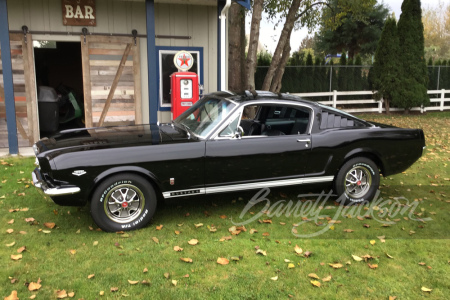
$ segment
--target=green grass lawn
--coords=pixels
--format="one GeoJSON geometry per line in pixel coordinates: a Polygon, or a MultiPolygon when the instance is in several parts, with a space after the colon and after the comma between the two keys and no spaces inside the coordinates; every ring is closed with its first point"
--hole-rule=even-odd
{"type": "MultiPolygon", "coordinates": [[[[245,226],[246,230],[234,236],[229,230],[257,191],[172,200],[159,207],[151,224],[143,229],[123,234],[98,232],[90,216],[88,207],[59,207],[32,186],[30,173],[34,167],[32,158],[0,158],[0,233],[2,240],[0,247],[0,297],[8,297],[15,289],[20,299],[27,299],[36,294],[36,299],[57,299],[57,290],[64,290],[76,299],[196,299],[200,298],[227,299],[387,299],[391,296],[400,299],[448,299],[450,294],[450,186],[450,112],[421,115],[363,115],[364,119],[405,127],[425,129],[427,153],[404,173],[382,179],[379,198],[384,200],[385,207],[362,208],[358,218],[351,211],[340,213],[338,218],[330,222],[342,207],[336,206],[333,199],[327,200],[315,221],[311,215],[305,216],[310,222],[293,213],[276,216],[267,212],[245,226]],[[396,216],[382,215],[394,203],[405,212],[396,216]],[[311,234],[328,228],[322,235],[308,238],[294,236],[292,229],[299,235],[311,234]],[[39,279],[41,287],[35,291],[28,291],[39,279]],[[226,258],[230,263],[223,265],[217,263],[218,258],[226,258]],[[12,259],[24,245],[21,259],[12,259]],[[303,250],[301,254],[295,253],[296,244],[303,250]],[[191,246],[188,242],[194,238],[199,243],[191,246]],[[380,220],[393,222],[387,228],[380,220]],[[184,262],[179,258],[191,258],[192,262],[184,262]],[[181,247],[184,251],[174,251],[175,246],[181,247]],[[432,289],[428,293],[421,288],[432,289]]],[[[311,192],[309,186],[285,189],[273,189],[267,197],[272,204],[281,200],[296,203],[304,199],[296,195],[311,192]]],[[[250,219],[264,208],[259,204],[250,208],[245,218],[250,219]]]]}

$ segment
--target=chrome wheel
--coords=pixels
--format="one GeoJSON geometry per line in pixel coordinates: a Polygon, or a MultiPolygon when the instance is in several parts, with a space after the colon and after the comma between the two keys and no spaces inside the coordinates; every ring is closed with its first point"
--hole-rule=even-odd
{"type": "Polygon", "coordinates": [[[351,169],[346,173],[345,178],[345,193],[353,198],[360,198],[364,197],[369,190],[372,184],[372,176],[370,170],[363,166],[356,166],[351,169]]]}
{"type": "Polygon", "coordinates": [[[145,205],[145,198],[141,190],[137,187],[133,185],[127,184],[123,184],[115,187],[109,191],[105,198],[104,205],[104,209],[106,214],[108,218],[118,223],[128,223],[134,220],[141,214],[142,210],[145,205]]]}

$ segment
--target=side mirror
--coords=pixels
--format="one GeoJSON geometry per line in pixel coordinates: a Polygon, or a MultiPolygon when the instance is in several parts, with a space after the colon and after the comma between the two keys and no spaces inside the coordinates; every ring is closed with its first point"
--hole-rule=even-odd
{"type": "Polygon", "coordinates": [[[235,132],[234,137],[238,139],[241,139],[244,134],[244,131],[242,127],[240,126],[238,126],[237,130],[235,132]]]}

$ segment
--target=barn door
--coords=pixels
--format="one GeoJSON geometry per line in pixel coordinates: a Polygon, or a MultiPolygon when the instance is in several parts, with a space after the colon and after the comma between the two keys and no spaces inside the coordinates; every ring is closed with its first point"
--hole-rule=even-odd
{"type": "Polygon", "coordinates": [[[139,38],[127,37],[93,36],[81,36],[84,92],[85,116],[86,127],[133,124],[142,124],[141,105],[141,83],[139,57],[139,38]]]}
{"type": "MultiPolygon", "coordinates": [[[[23,147],[30,146],[39,139],[39,131],[37,113],[37,101],[34,62],[34,55],[31,34],[27,34],[26,38],[23,34],[10,34],[11,58],[12,64],[16,117],[16,121],[19,147],[23,147]]],[[[0,74],[1,78],[0,83],[0,145],[6,148],[7,138],[7,132],[4,93],[2,63],[0,59],[0,74]]]]}

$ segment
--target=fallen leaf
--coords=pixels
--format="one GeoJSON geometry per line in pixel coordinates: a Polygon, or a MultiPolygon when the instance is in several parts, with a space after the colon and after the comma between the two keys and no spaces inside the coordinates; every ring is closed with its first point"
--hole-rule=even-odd
{"type": "Polygon", "coordinates": [[[288,263],[291,262],[289,259],[284,259],[284,262],[288,263]]]}
{"type": "Polygon", "coordinates": [[[10,224],[13,224],[14,223],[14,219],[12,219],[6,223],[10,224]]]}
{"type": "MultiPolygon", "coordinates": [[[[81,233],[81,230],[79,229],[74,233],[79,234],[81,233]]],[[[69,292],[69,294],[70,294],[70,293],[69,292]]]]}
{"type": "Polygon", "coordinates": [[[32,295],[28,298],[31,299],[35,299],[36,298],[36,294],[32,295]]]}
{"type": "Polygon", "coordinates": [[[11,247],[15,245],[15,241],[11,242],[13,243],[7,244],[6,245],[7,247],[11,247]]]}
{"type": "Polygon", "coordinates": [[[15,231],[12,229],[8,229],[5,231],[9,234],[13,233],[15,231]]]}
{"type": "Polygon", "coordinates": [[[311,253],[313,252],[307,251],[305,252],[304,252],[303,256],[307,258],[313,254],[311,253]]]}
{"type": "Polygon", "coordinates": [[[195,227],[198,228],[203,226],[203,223],[197,223],[199,224],[194,224],[195,227]]]}
{"type": "Polygon", "coordinates": [[[350,229],[344,229],[344,232],[350,233],[355,231],[351,229],[350,229]]]}
{"type": "Polygon", "coordinates": [[[41,288],[41,284],[39,282],[35,283],[36,282],[31,282],[28,286],[28,290],[31,291],[35,291],[40,289],[41,288]]]}
{"type": "Polygon", "coordinates": [[[418,264],[422,266],[425,266],[427,264],[423,262],[419,262],[418,264]]]}
{"type": "Polygon", "coordinates": [[[295,268],[295,265],[293,263],[289,263],[288,265],[288,269],[290,269],[295,268]]]}
{"type": "Polygon", "coordinates": [[[159,242],[158,238],[154,237],[152,237],[152,239],[155,243],[159,244],[159,242]]]}
{"type": "Polygon", "coordinates": [[[222,219],[226,219],[228,217],[225,215],[221,215],[220,218],[222,219]]]}
{"type": "Polygon", "coordinates": [[[272,220],[268,219],[264,220],[263,219],[263,223],[270,224],[272,224],[272,220]]]}
{"type": "Polygon", "coordinates": [[[193,262],[191,258],[180,258],[180,260],[181,260],[188,263],[192,263],[193,262]]]}
{"type": "Polygon", "coordinates": [[[352,254],[353,259],[356,261],[359,261],[357,262],[364,260],[360,257],[352,254]]]}
{"type": "Polygon", "coordinates": [[[267,232],[262,233],[263,236],[267,236],[271,235],[267,232]]]}
{"type": "Polygon", "coordinates": [[[273,277],[269,278],[274,281],[277,281],[278,280],[278,276],[273,277]]]}
{"type": "Polygon", "coordinates": [[[370,243],[372,246],[375,245],[376,241],[375,240],[371,240],[370,243]]]}
{"type": "Polygon", "coordinates": [[[368,224],[364,224],[363,227],[368,228],[370,228],[370,225],[368,224]]]}
{"type": "Polygon", "coordinates": [[[316,279],[321,279],[318,277],[319,276],[314,273],[310,273],[309,275],[308,273],[308,277],[316,279]]]}
{"type": "Polygon", "coordinates": [[[29,208],[21,208],[20,210],[21,212],[25,212],[29,211],[29,208]]]}
{"type": "Polygon", "coordinates": [[[198,244],[198,240],[196,239],[192,239],[188,241],[188,244],[191,245],[197,245],[198,244]]]}
{"type": "Polygon", "coordinates": [[[175,286],[177,286],[177,280],[172,280],[172,284],[175,286]]]}
{"type": "Polygon", "coordinates": [[[189,274],[186,274],[182,277],[185,278],[189,278],[189,274]]]}
{"type": "Polygon", "coordinates": [[[95,274],[91,274],[86,277],[89,279],[91,279],[95,277],[95,274]]]}
{"type": "Polygon", "coordinates": [[[229,260],[225,258],[221,257],[220,256],[217,260],[217,263],[222,265],[226,265],[229,264],[229,260]]]}
{"type": "Polygon", "coordinates": [[[64,290],[58,290],[57,293],[57,298],[60,299],[66,298],[68,296],[66,291],[64,290]]]}
{"type": "Polygon", "coordinates": [[[99,294],[101,296],[103,296],[104,295],[104,291],[100,291],[99,294]]]}
{"type": "Polygon", "coordinates": [[[174,246],[173,250],[179,252],[183,251],[183,248],[182,248],[178,246],[174,246]]]}
{"type": "Polygon", "coordinates": [[[395,258],[387,253],[385,253],[388,258],[392,259],[395,258]]]}
{"type": "Polygon", "coordinates": [[[167,271],[165,274],[164,272],[164,276],[167,280],[170,276],[170,275],[167,271]]]}
{"type": "Polygon", "coordinates": [[[75,294],[74,292],[69,292],[68,295],[70,298],[73,298],[75,294]]]}
{"type": "Polygon", "coordinates": [[[316,286],[317,287],[321,287],[321,283],[318,281],[310,281],[312,285],[316,286]]]}
{"type": "Polygon", "coordinates": [[[396,300],[397,298],[397,296],[389,296],[389,300],[396,300]]]}
{"type": "Polygon", "coordinates": [[[70,252],[73,256],[74,255],[76,254],[76,250],[75,249],[71,249],[70,252]]]}
{"type": "Polygon", "coordinates": [[[330,266],[335,269],[338,269],[343,267],[343,265],[339,263],[331,264],[330,262],[329,265],[330,266]]]}
{"type": "Polygon", "coordinates": [[[9,296],[4,298],[4,300],[19,300],[19,298],[17,296],[17,291],[15,290],[13,290],[9,296]]]}
{"type": "Polygon", "coordinates": [[[43,233],[48,234],[52,232],[48,230],[42,230],[43,233]]]}
{"type": "Polygon", "coordinates": [[[19,231],[19,235],[20,234],[24,235],[28,233],[25,231],[19,231]]]}
{"type": "Polygon", "coordinates": [[[261,249],[257,249],[256,252],[256,254],[260,254],[264,256],[268,255],[267,254],[266,251],[265,251],[261,249]]]}
{"type": "Polygon", "coordinates": [[[378,264],[368,264],[368,265],[370,269],[374,269],[378,268],[378,264]]]}
{"type": "Polygon", "coordinates": [[[233,261],[239,261],[240,259],[240,258],[236,256],[232,256],[230,259],[233,261]]]}
{"type": "Polygon", "coordinates": [[[379,242],[385,243],[385,236],[377,236],[377,238],[381,241],[379,242]]]}
{"type": "Polygon", "coordinates": [[[431,292],[432,290],[432,289],[422,286],[421,289],[423,292],[431,292]]]}
{"type": "Polygon", "coordinates": [[[11,255],[11,259],[16,261],[22,259],[22,254],[17,254],[19,255],[11,255]]]}
{"type": "Polygon", "coordinates": [[[134,285],[139,283],[139,281],[136,281],[128,280],[129,284],[134,285]]]}
{"type": "Polygon", "coordinates": [[[143,273],[147,273],[148,272],[148,268],[144,268],[143,271],[143,273]]]}
{"type": "Polygon", "coordinates": [[[110,290],[112,292],[117,292],[118,291],[118,287],[111,287],[110,290]]]}
{"type": "Polygon", "coordinates": [[[163,227],[163,225],[158,225],[160,226],[156,226],[156,230],[161,230],[163,227]]]}
{"type": "Polygon", "coordinates": [[[294,249],[297,254],[301,254],[303,252],[302,248],[300,248],[297,244],[294,249]]]}
{"type": "Polygon", "coordinates": [[[55,223],[51,222],[47,222],[43,224],[44,226],[50,229],[53,229],[56,225],[55,223]]]}
{"type": "Polygon", "coordinates": [[[177,235],[179,235],[181,232],[177,230],[176,230],[173,232],[177,235]]]}
{"type": "Polygon", "coordinates": [[[327,282],[331,280],[332,276],[330,275],[322,279],[323,282],[327,282]]]}
{"type": "Polygon", "coordinates": [[[94,241],[93,244],[93,246],[97,246],[98,245],[98,241],[94,241]]]}
{"type": "Polygon", "coordinates": [[[17,253],[21,253],[25,251],[26,251],[26,247],[24,246],[20,247],[18,250],[17,248],[17,253]]]}

